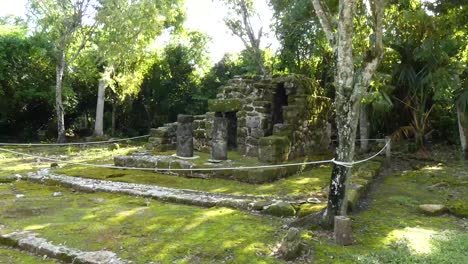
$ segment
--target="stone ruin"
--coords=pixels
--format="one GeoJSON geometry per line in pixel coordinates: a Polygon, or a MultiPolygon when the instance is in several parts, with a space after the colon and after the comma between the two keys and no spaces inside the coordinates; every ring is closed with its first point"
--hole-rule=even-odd
{"type": "MultiPolygon", "coordinates": [[[[216,98],[208,101],[209,112],[203,115],[190,116],[178,115],[178,122],[165,124],[161,127],[152,129],[147,148],[156,152],[161,152],[177,150],[177,157],[188,157],[193,155],[193,149],[198,151],[211,153],[212,160],[220,161],[229,159],[228,150],[238,152],[239,154],[258,158],[260,163],[269,164],[278,164],[311,155],[324,153],[328,149],[330,142],[330,127],[328,122],[331,114],[331,99],[324,96],[324,91],[315,80],[299,75],[280,76],[263,78],[258,76],[246,77],[237,77],[228,81],[226,85],[220,87],[216,98]]],[[[292,174],[291,169],[287,172],[278,173],[283,176],[292,174]]],[[[125,165],[129,162],[115,162],[119,165],[125,165]]]]}

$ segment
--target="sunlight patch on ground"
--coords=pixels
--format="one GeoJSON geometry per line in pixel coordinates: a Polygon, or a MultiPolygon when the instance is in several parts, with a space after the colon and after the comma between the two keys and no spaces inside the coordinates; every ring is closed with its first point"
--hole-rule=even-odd
{"type": "Polygon", "coordinates": [[[46,228],[50,226],[52,224],[48,223],[46,224],[42,224],[30,225],[25,227],[24,230],[30,231],[34,230],[38,230],[46,228]]]}
{"type": "Polygon", "coordinates": [[[141,208],[137,208],[129,210],[118,212],[115,217],[111,218],[110,220],[114,221],[119,222],[142,211],[147,209],[147,207],[139,207],[141,208]]]}
{"type": "Polygon", "coordinates": [[[445,167],[441,166],[435,165],[437,166],[427,166],[423,168],[423,170],[434,171],[439,171],[443,169],[445,167]]]}
{"type": "Polygon", "coordinates": [[[404,229],[400,229],[391,231],[385,239],[389,242],[404,242],[413,253],[418,254],[427,254],[431,253],[432,249],[431,243],[433,236],[437,234],[437,231],[421,228],[417,228],[407,227],[404,229]]]}
{"type": "Polygon", "coordinates": [[[223,208],[222,209],[216,210],[211,210],[203,213],[201,217],[194,219],[192,223],[184,227],[184,230],[189,230],[193,229],[207,221],[211,219],[215,219],[221,216],[223,216],[234,213],[235,211],[231,209],[223,208]]]}

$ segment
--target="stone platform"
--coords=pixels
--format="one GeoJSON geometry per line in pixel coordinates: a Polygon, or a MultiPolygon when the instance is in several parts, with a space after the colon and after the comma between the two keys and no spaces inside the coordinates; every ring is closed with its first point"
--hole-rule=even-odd
{"type": "MultiPolygon", "coordinates": [[[[121,167],[154,168],[154,171],[159,173],[179,176],[199,178],[219,178],[235,180],[250,183],[261,183],[270,182],[290,176],[313,167],[313,165],[264,168],[232,170],[231,169],[221,170],[217,169],[212,171],[208,170],[204,171],[193,170],[179,171],[177,169],[217,168],[246,167],[253,166],[244,164],[241,162],[230,160],[222,161],[218,163],[214,163],[208,162],[208,159],[201,158],[192,160],[182,159],[169,155],[152,155],[148,153],[135,153],[125,156],[114,156],[114,165],[121,167]]],[[[261,166],[268,164],[256,163],[261,166]]]]}

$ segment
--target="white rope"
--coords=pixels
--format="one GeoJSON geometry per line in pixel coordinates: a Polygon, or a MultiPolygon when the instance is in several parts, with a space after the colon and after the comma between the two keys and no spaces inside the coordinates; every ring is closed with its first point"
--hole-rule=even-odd
{"type": "Polygon", "coordinates": [[[349,162],[338,161],[334,159],[317,161],[312,161],[296,163],[279,164],[269,165],[251,166],[229,167],[200,168],[153,168],[131,167],[118,166],[110,165],[105,165],[85,163],[62,160],[56,159],[33,155],[2,148],[0,150],[14,154],[32,157],[34,158],[56,162],[61,163],[94,167],[102,168],[117,169],[131,170],[154,171],[197,171],[208,171],[231,170],[243,170],[250,169],[273,168],[282,167],[299,166],[317,164],[333,163],[340,166],[351,167],[355,164],[365,162],[374,158],[383,152],[388,146],[389,142],[388,141],[381,150],[375,154],[365,159],[357,161],[349,162]]]}
{"type": "MultiPolygon", "coordinates": [[[[372,141],[381,142],[385,142],[386,139],[355,139],[355,141],[372,141]]],[[[338,141],[336,138],[335,140],[331,140],[331,142],[338,142],[338,141]]]]}
{"type": "Polygon", "coordinates": [[[126,141],[141,138],[148,137],[151,135],[142,135],[144,136],[129,137],[131,138],[116,139],[104,141],[85,142],[81,142],[61,143],[0,143],[0,146],[60,146],[81,145],[102,144],[104,144],[118,142],[122,141],[126,141]]]}

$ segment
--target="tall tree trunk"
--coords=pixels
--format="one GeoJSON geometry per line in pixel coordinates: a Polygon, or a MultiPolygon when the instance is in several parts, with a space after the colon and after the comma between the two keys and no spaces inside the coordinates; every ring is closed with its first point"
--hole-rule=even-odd
{"type": "Polygon", "coordinates": [[[64,119],[64,109],[62,99],[62,90],[63,78],[66,65],[65,59],[65,55],[62,50],[60,53],[59,63],[56,67],[56,93],[55,98],[56,104],[55,104],[57,119],[57,129],[58,133],[57,142],[62,143],[66,142],[65,128],[64,119]]]}
{"type": "Polygon", "coordinates": [[[457,106],[457,114],[459,133],[462,151],[463,155],[465,159],[468,159],[468,148],[467,144],[468,136],[468,113],[461,110],[459,106],[457,106]]]}
{"type": "MultiPolygon", "coordinates": [[[[335,160],[343,162],[351,162],[354,156],[355,140],[359,111],[360,97],[353,96],[355,93],[354,88],[354,63],[352,51],[353,31],[353,20],[355,5],[355,1],[340,1],[339,8],[339,18],[337,36],[337,44],[336,48],[337,56],[337,68],[335,76],[336,98],[335,97],[336,120],[338,131],[338,145],[335,155],[335,160]]],[[[351,172],[351,168],[342,165],[334,164],[331,177],[328,202],[324,217],[324,226],[332,227],[334,220],[334,216],[339,215],[346,214],[346,205],[345,196],[347,179],[351,172]]]]}
{"type": "Polygon", "coordinates": [[[94,136],[103,136],[103,122],[104,106],[105,92],[106,84],[107,84],[105,79],[101,78],[99,81],[98,86],[97,107],[96,105],[96,117],[95,121],[94,136]]]}
{"type": "Polygon", "coordinates": [[[366,105],[361,105],[360,117],[359,122],[360,142],[360,147],[361,151],[366,152],[368,151],[368,146],[369,140],[368,142],[369,134],[369,125],[367,107],[366,105]]]}

